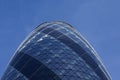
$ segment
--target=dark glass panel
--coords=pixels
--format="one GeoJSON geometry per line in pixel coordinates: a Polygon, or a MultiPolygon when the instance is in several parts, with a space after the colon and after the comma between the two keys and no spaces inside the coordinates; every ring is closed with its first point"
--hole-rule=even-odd
{"type": "MultiPolygon", "coordinates": [[[[20,53],[22,56],[23,57],[19,59],[15,65],[12,63],[11,62],[11,66],[12,66],[19,71],[29,79],[32,80],[60,80],[60,78],[52,71],[40,62],[32,57],[26,54],[22,53],[20,53]],[[54,79],[55,76],[56,79],[54,79]]],[[[13,59],[15,59],[19,56],[15,56],[17,57],[13,59]]]]}

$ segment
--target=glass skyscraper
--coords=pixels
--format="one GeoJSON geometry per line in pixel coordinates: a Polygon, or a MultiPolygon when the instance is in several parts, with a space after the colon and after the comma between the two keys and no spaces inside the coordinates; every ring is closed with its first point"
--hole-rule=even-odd
{"type": "Polygon", "coordinates": [[[111,80],[110,77],[105,68],[99,57],[95,51],[85,39],[70,25],[66,23],[58,21],[53,21],[55,22],[47,22],[40,25],[32,31],[29,35],[22,43],[16,51],[15,54],[11,60],[1,80],[111,80]]]}

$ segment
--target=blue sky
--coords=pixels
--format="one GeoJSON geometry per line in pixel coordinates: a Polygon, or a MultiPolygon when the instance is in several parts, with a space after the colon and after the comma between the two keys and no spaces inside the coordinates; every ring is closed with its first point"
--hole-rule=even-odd
{"type": "Polygon", "coordinates": [[[108,70],[113,80],[120,80],[119,73],[120,75],[120,41],[120,21],[120,4],[119,6],[120,0],[0,0],[0,50],[0,77],[1,77],[10,59],[19,45],[30,32],[37,26],[41,23],[47,21],[52,21],[57,20],[64,21],[74,26],[91,44],[99,54],[108,70]]]}

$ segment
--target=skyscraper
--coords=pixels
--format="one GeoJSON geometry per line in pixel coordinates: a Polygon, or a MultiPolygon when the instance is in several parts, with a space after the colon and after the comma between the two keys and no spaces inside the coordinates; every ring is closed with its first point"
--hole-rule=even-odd
{"type": "Polygon", "coordinates": [[[23,42],[16,51],[15,54],[9,64],[1,80],[111,80],[104,66],[99,57],[95,51],[85,39],[70,25],[66,23],[57,21],[53,22],[47,22],[40,25],[32,31],[29,35],[23,42]]]}

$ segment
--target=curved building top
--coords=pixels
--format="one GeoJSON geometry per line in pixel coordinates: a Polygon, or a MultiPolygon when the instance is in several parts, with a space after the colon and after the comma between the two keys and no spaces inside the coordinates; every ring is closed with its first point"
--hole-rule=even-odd
{"type": "Polygon", "coordinates": [[[95,51],[87,41],[87,40],[82,37],[79,32],[78,32],[70,25],[66,23],[59,21],[54,21],[52,22],[46,22],[42,24],[41,24],[32,31],[22,43],[18,48],[15,53],[15,54],[11,60],[1,80],[111,80],[109,75],[103,64],[100,59],[98,55],[95,51]]]}
{"type": "Polygon", "coordinates": [[[46,37],[48,35],[49,35],[55,38],[63,43],[69,47],[79,55],[94,71],[102,80],[110,80],[110,77],[105,68],[102,62],[101,61],[100,57],[98,55],[91,45],[90,45],[86,39],[81,36],[79,32],[75,30],[72,26],[64,22],[60,21],[55,21],[51,22],[46,22],[42,24],[41,24],[33,30],[30,34],[24,41],[18,49],[19,50],[21,50],[22,47],[26,45],[28,41],[26,40],[31,40],[33,38],[37,35],[41,33],[44,33],[46,37]]]}

